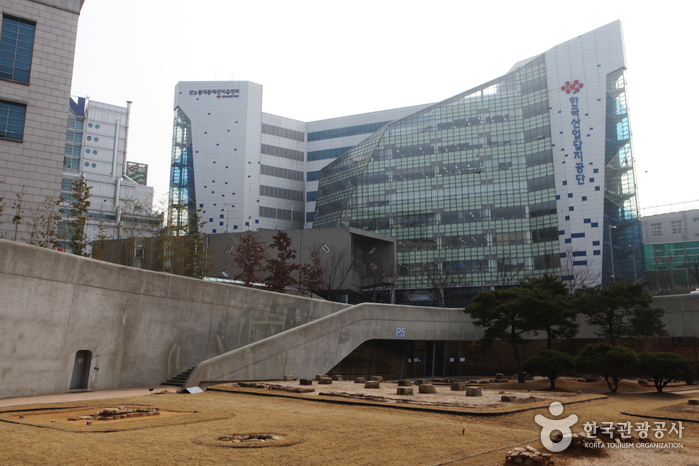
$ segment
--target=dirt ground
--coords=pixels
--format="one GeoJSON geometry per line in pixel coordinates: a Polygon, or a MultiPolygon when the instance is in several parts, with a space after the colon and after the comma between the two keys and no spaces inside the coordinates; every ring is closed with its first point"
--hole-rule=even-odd
{"type": "MultiPolygon", "coordinates": [[[[507,451],[520,444],[545,451],[539,440],[541,429],[533,420],[536,413],[554,419],[546,407],[512,414],[499,413],[489,418],[468,413],[472,408],[446,408],[441,413],[405,409],[406,405],[387,402],[362,405],[333,402],[336,397],[292,395],[278,396],[279,392],[261,389],[245,389],[249,393],[208,391],[197,395],[170,394],[43,405],[0,408],[1,464],[190,464],[294,465],[305,464],[496,465],[503,465],[507,451]],[[51,423],[49,417],[71,417],[73,412],[93,412],[120,405],[135,406],[155,406],[178,415],[144,417],[110,425],[109,431],[75,421],[68,430],[66,421],[51,423]],[[278,435],[284,439],[244,446],[221,441],[219,437],[247,433],[264,433],[278,435]],[[30,422],[37,415],[43,422],[30,422]],[[40,415],[36,409],[48,409],[40,415]],[[26,417],[18,423],[20,414],[26,417]]],[[[659,394],[652,392],[637,394],[621,394],[575,404],[565,404],[579,398],[576,384],[561,385],[560,401],[566,405],[560,419],[575,413],[579,418],[572,431],[581,431],[584,422],[662,422],[656,419],[630,416],[621,413],[697,420],[685,423],[681,440],[676,434],[667,434],[662,442],[682,443],[683,448],[637,449],[569,450],[554,456],[556,465],[571,466],[594,465],[686,465],[699,462],[699,412],[687,408],[687,399],[698,394],[659,394]]],[[[511,391],[540,399],[535,405],[547,405],[552,392],[536,392],[538,381],[523,386],[513,383],[507,387],[487,388],[487,392],[511,391]]],[[[520,409],[533,404],[513,404],[510,409],[520,409]]],[[[383,384],[395,394],[396,384],[383,384]]]]}

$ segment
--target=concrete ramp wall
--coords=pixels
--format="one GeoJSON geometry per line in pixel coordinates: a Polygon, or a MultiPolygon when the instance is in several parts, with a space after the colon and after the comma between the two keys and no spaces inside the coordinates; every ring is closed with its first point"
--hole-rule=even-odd
{"type": "Polygon", "coordinates": [[[343,304],[286,295],[131,268],[0,239],[0,398],[68,392],[70,388],[78,351],[90,351],[88,390],[139,387],[158,384],[202,361],[346,308],[343,304]]]}
{"type": "Polygon", "coordinates": [[[365,341],[377,339],[386,340],[394,339],[421,340],[479,340],[479,335],[469,317],[460,309],[446,309],[423,307],[385,305],[364,303],[341,311],[200,363],[191,374],[185,386],[193,386],[203,382],[238,380],[268,380],[281,379],[283,375],[292,375],[303,378],[309,378],[328,371],[365,341]]]}

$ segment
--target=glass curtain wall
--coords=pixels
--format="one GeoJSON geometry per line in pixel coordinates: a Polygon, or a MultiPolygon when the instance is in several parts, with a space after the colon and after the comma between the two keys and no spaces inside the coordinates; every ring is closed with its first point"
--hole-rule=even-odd
{"type": "Polygon", "coordinates": [[[645,261],[635,175],[634,162],[629,121],[625,77],[623,68],[607,75],[605,168],[604,209],[605,225],[603,259],[603,286],[607,286],[613,280],[637,280],[643,277],[645,261]]]}
{"type": "Polygon", "coordinates": [[[425,293],[428,276],[460,274],[459,287],[505,286],[515,284],[526,275],[549,273],[561,274],[545,63],[542,55],[516,71],[386,126],[322,170],[313,227],[355,227],[396,237],[399,263],[398,288],[404,290],[398,300],[403,303],[433,304],[425,293]]]}
{"type": "Polygon", "coordinates": [[[169,198],[169,225],[173,227],[174,235],[183,236],[188,230],[189,222],[195,218],[196,210],[196,197],[195,190],[192,153],[191,121],[181,109],[176,108],[173,126],[173,138],[169,198]]]}

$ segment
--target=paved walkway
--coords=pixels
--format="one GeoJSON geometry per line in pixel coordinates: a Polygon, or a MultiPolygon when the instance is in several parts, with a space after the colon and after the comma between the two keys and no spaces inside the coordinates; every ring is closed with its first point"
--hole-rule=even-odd
{"type": "MultiPolygon", "coordinates": [[[[154,387],[146,387],[144,388],[138,388],[114,390],[93,391],[46,395],[0,399],[0,407],[4,407],[24,405],[53,403],[77,401],[88,400],[116,398],[134,396],[149,395],[149,389],[154,387]]],[[[175,391],[179,387],[163,386],[157,386],[154,391],[159,391],[164,390],[175,391]]]]}

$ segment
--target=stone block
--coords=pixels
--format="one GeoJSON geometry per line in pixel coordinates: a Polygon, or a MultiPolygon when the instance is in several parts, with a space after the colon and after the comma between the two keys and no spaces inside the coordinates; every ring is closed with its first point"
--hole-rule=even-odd
{"type": "Polygon", "coordinates": [[[300,385],[311,385],[313,384],[313,380],[311,379],[300,379],[300,385]]]}
{"type": "Polygon", "coordinates": [[[419,385],[419,393],[424,394],[434,394],[436,393],[436,389],[434,385],[428,384],[421,384],[423,385],[419,385]]]}
{"type": "Polygon", "coordinates": [[[319,385],[320,384],[332,384],[332,378],[328,377],[323,377],[318,380],[319,385]]]}
{"type": "Polygon", "coordinates": [[[327,377],[329,376],[325,374],[318,374],[315,376],[315,380],[318,381],[322,378],[327,377]]]}
{"type": "Polygon", "coordinates": [[[501,402],[514,402],[516,398],[516,396],[508,395],[502,395],[501,398],[501,402]]]}
{"type": "Polygon", "coordinates": [[[398,386],[403,387],[411,387],[413,382],[407,379],[402,379],[398,381],[398,386]]]}
{"type": "Polygon", "coordinates": [[[377,381],[381,383],[384,381],[383,377],[381,376],[372,376],[372,381],[377,381]]]}
{"type": "Polygon", "coordinates": [[[355,379],[355,383],[365,383],[366,381],[364,377],[358,377],[355,379]]]}
{"type": "Polygon", "coordinates": [[[422,385],[427,383],[428,382],[424,379],[420,379],[416,380],[415,384],[418,385],[422,385]]]}
{"type": "Polygon", "coordinates": [[[466,383],[464,382],[452,382],[451,385],[451,390],[454,391],[462,391],[466,390],[466,383]]]}
{"type": "Polygon", "coordinates": [[[376,381],[369,381],[365,382],[364,388],[371,389],[376,389],[380,388],[380,382],[376,381]]]}
{"type": "Polygon", "coordinates": [[[343,376],[341,375],[332,375],[332,380],[335,381],[343,381],[343,376]]]}
{"type": "Polygon", "coordinates": [[[400,395],[412,395],[414,394],[413,389],[414,388],[410,387],[401,386],[397,388],[397,394],[400,395]]]}
{"type": "Polygon", "coordinates": [[[471,386],[473,387],[466,387],[465,392],[466,390],[466,396],[482,396],[482,387],[475,387],[471,386]]]}
{"type": "Polygon", "coordinates": [[[497,373],[495,379],[498,380],[504,380],[506,378],[504,374],[502,373],[497,373]]]}
{"type": "Polygon", "coordinates": [[[699,399],[689,399],[688,402],[688,404],[693,405],[699,405],[699,399]]]}
{"type": "Polygon", "coordinates": [[[293,375],[284,375],[283,377],[283,381],[292,381],[294,380],[293,375]]]}

